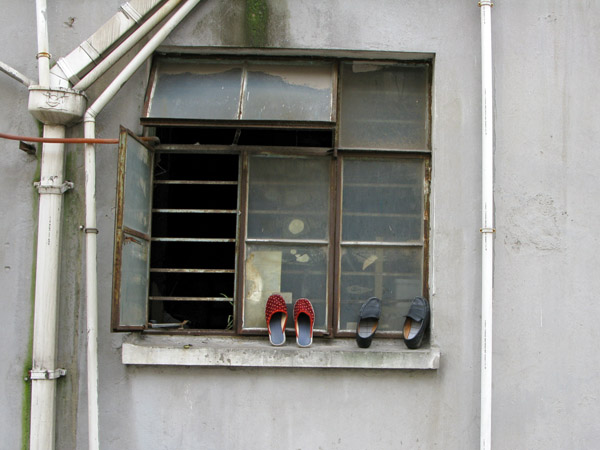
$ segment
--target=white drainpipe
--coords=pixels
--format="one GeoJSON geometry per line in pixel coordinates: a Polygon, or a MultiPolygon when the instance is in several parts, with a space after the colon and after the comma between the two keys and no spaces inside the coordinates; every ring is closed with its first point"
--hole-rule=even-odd
{"type": "Polygon", "coordinates": [[[493,267],[494,212],[493,181],[494,162],[493,157],[494,144],[493,139],[493,100],[491,10],[493,3],[489,0],[481,0],[479,4],[481,11],[482,93],[482,240],[482,339],[481,372],[480,450],[491,450],[492,400],[492,333],[493,267]]]}
{"type": "MultiPolygon", "coordinates": [[[[54,422],[56,378],[64,373],[56,369],[56,351],[59,267],[60,253],[61,223],[64,181],[64,144],[44,144],[42,152],[41,177],[38,187],[39,195],[38,235],[34,316],[33,349],[33,358],[30,378],[32,383],[31,394],[30,450],[54,449],[54,422]]],[[[49,87],[49,68],[48,37],[45,0],[36,0],[38,51],[39,85],[49,87]]],[[[44,125],[44,137],[61,138],[65,136],[65,125],[44,125]]]]}
{"type": "MultiPolygon", "coordinates": [[[[33,345],[33,362],[30,378],[32,383],[31,400],[31,417],[30,450],[54,449],[55,377],[65,374],[56,369],[56,351],[59,267],[61,230],[63,178],[64,144],[43,144],[41,179],[39,186],[39,209],[36,278],[33,345]]],[[[44,125],[44,137],[61,138],[65,136],[65,125],[44,125]]]]}
{"type": "MultiPolygon", "coordinates": [[[[95,144],[85,144],[85,175],[86,223],[85,227],[86,235],[86,277],[88,357],[88,408],[89,446],[90,450],[99,448],[98,439],[98,376],[97,353],[97,319],[98,315],[97,294],[97,246],[96,203],[96,183],[95,144]]],[[[169,19],[130,62],[88,109],[84,116],[84,138],[95,138],[95,124],[97,116],[125,83],[156,49],[168,35],[187,15],[201,0],[189,0],[178,10],[169,19]]]]}
{"type": "Polygon", "coordinates": [[[37,60],[38,58],[39,85],[48,87],[50,84],[50,60],[48,36],[47,17],[47,11],[46,0],[36,0],[37,39],[38,49],[37,60]]]}
{"type": "MultiPolygon", "coordinates": [[[[64,181],[64,143],[44,143],[42,150],[41,175],[40,182],[36,183],[39,193],[38,232],[33,337],[33,350],[32,367],[29,377],[32,383],[31,394],[30,450],[53,450],[55,446],[55,405],[56,379],[66,373],[63,369],[56,368],[60,255],[63,193],[73,185],[64,181]]],[[[30,87],[29,111],[44,124],[44,137],[64,139],[67,125],[84,116],[86,102],[84,93],[68,87],[58,75],[52,78],[50,74],[46,0],[36,0],[39,79],[38,86],[5,64],[1,70],[30,87]]],[[[88,318],[88,384],[89,450],[99,449],[98,429],[97,372],[97,300],[95,220],[95,189],[88,189],[88,184],[95,185],[94,149],[86,146],[86,204],[92,205],[93,214],[86,210],[87,261],[93,261],[87,274],[88,318]]],[[[179,1],[170,0],[168,8],[157,17],[164,18],[179,1]]],[[[85,123],[86,133],[95,134],[93,124],[85,123]]],[[[188,8],[183,15],[179,15],[178,23],[192,8],[188,8]]],[[[131,46],[136,42],[132,39],[127,41],[131,46]]],[[[139,32],[134,38],[138,39],[142,37],[139,32]]]]}

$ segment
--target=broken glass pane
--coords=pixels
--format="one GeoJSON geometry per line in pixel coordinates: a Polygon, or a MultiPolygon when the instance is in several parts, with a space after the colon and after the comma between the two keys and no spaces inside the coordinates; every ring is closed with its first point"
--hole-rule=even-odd
{"type": "Polygon", "coordinates": [[[247,78],[243,102],[242,119],[249,120],[319,121],[332,121],[332,103],[333,81],[331,64],[315,65],[249,64],[247,70],[247,78]]]}
{"type": "Polygon", "coordinates": [[[149,109],[148,117],[183,119],[233,120],[238,119],[242,74],[242,68],[240,64],[189,63],[162,61],[156,73],[156,83],[153,91],[149,109]]]}

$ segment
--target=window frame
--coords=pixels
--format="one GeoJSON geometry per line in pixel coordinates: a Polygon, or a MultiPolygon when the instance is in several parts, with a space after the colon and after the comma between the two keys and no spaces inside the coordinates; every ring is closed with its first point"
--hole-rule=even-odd
{"type": "MultiPolygon", "coordinates": [[[[369,149],[339,148],[341,120],[339,110],[341,85],[338,81],[342,63],[353,60],[333,60],[335,78],[333,94],[333,116],[337,119],[331,122],[243,121],[223,121],[151,118],[147,114],[149,104],[148,99],[153,88],[157,70],[154,62],[148,86],[148,91],[141,123],[146,127],[178,126],[195,127],[276,128],[313,129],[332,129],[334,138],[332,147],[315,148],[204,145],[195,146],[159,145],[155,152],[174,151],[178,147],[185,147],[185,151],[209,151],[235,153],[240,159],[238,198],[238,218],[236,242],[236,253],[234,297],[234,330],[212,330],[194,329],[174,330],[148,329],[149,312],[146,316],[146,326],[118,326],[119,302],[115,283],[113,286],[113,306],[112,317],[113,331],[150,331],[155,334],[235,335],[239,336],[266,335],[266,329],[243,329],[243,320],[245,289],[245,262],[247,251],[248,163],[249,157],[255,153],[292,156],[311,155],[331,155],[330,172],[328,253],[329,257],[327,272],[327,330],[323,332],[315,331],[315,337],[343,338],[355,336],[352,332],[339,330],[341,258],[342,172],[342,162],[345,157],[370,158],[418,158],[423,160],[425,168],[423,191],[423,229],[422,294],[429,295],[429,266],[430,202],[429,197],[431,182],[431,115],[432,65],[430,59],[416,62],[428,65],[427,95],[429,100],[427,107],[428,120],[427,143],[425,149],[369,149]]],[[[402,331],[377,334],[379,338],[402,338],[402,331]]],[[[378,64],[411,64],[403,61],[367,61],[378,64]]],[[[115,226],[115,246],[122,245],[122,237],[118,238],[115,226]]],[[[122,212],[117,207],[116,221],[122,220],[122,212]]],[[[117,268],[117,256],[115,251],[114,267],[117,268]]],[[[130,136],[141,142],[129,131],[130,136]]],[[[286,61],[278,57],[276,61],[286,61]]],[[[115,278],[121,278],[119,273],[115,278]]]]}

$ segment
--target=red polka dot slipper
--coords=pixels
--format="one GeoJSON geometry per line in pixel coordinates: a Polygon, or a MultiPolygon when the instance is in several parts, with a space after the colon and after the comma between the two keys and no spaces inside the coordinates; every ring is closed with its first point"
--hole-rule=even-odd
{"type": "Polygon", "coordinates": [[[308,299],[302,298],[297,300],[294,306],[294,317],[296,333],[296,340],[299,347],[309,347],[312,343],[313,338],[314,310],[311,303],[308,299]]]}
{"type": "Polygon", "coordinates": [[[265,312],[265,316],[271,344],[275,346],[282,346],[285,342],[285,331],[287,320],[287,307],[285,301],[281,295],[275,294],[269,297],[266,304],[265,312]]]}

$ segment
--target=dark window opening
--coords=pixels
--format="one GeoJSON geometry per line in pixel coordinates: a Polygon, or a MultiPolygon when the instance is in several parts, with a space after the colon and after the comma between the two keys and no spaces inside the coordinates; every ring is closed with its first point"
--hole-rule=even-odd
{"type": "Polygon", "coordinates": [[[331,148],[333,144],[333,129],[314,130],[308,129],[283,128],[260,128],[198,127],[169,126],[169,127],[156,127],[156,135],[162,144],[195,145],[241,145],[264,146],[305,147],[316,147],[331,148]]]}
{"type": "Polygon", "coordinates": [[[235,280],[235,245],[237,232],[239,159],[237,155],[158,153],[155,159],[155,170],[152,210],[152,238],[150,268],[150,323],[154,327],[176,324],[185,328],[223,330],[233,329],[233,304],[235,280]]]}

